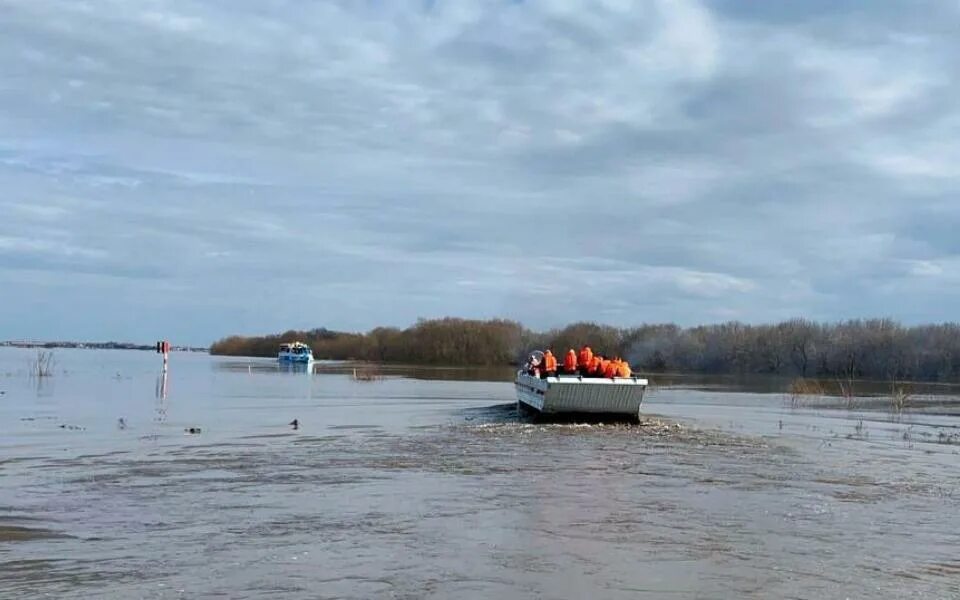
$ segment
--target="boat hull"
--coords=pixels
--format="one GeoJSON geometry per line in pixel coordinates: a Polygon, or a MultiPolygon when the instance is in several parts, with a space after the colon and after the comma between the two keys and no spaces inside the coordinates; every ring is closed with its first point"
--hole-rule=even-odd
{"type": "Polygon", "coordinates": [[[305,364],[309,363],[313,361],[313,356],[300,354],[302,355],[291,354],[287,355],[282,354],[278,356],[278,361],[281,363],[286,363],[305,364]]]}
{"type": "Polygon", "coordinates": [[[583,378],[575,376],[564,376],[542,379],[520,372],[515,379],[518,401],[523,406],[545,415],[580,414],[602,416],[606,415],[637,419],[648,382],[640,378],[583,378]]]}

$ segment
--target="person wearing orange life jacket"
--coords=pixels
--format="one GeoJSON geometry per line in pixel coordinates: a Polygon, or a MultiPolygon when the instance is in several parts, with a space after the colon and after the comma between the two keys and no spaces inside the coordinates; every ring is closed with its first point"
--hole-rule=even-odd
{"type": "Polygon", "coordinates": [[[606,359],[601,363],[602,367],[602,377],[607,378],[611,378],[614,376],[616,368],[616,364],[614,360],[608,360],[606,359]]]}
{"type": "Polygon", "coordinates": [[[587,375],[589,366],[593,358],[593,350],[585,344],[581,349],[578,356],[578,363],[581,375],[587,375]]]}
{"type": "Polygon", "coordinates": [[[631,377],[632,372],[628,362],[622,360],[618,365],[616,375],[616,377],[625,378],[631,377]]]}
{"type": "Polygon", "coordinates": [[[599,354],[593,356],[586,369],[587,373],[586,372],[587,376],[594,377],[601,376],[602,372],[597,373],[600,369],[603,358],[599,354]]]}
{"type": "Polygon", "coordinates": [[[569,349],[565,357],[564,362],[564,372],[567,374],[576,374],[578,365],[577,360],[577,354],[573,349],[569,349]]]}
{"type": "Polygon", "coordinates": [[[614,361],[613,369],[613,373],[612,377],[620,377],[620,373],[623,372],[623,368],[624,362],[619,356],[614,361]]]}
{"type": "Polygon", "coordinates": [[[612,369],[612,373],[611,377],[617,377],[623,362],[620,357],[616,357],[613,362],[612,369]]]}
{"type": "Polygon", "coordinates": [[[551,350],[548,349],[544,354],[543,365],[543,374],[546,376],[556,376],[557,372],[557,361],[551,350]]]}

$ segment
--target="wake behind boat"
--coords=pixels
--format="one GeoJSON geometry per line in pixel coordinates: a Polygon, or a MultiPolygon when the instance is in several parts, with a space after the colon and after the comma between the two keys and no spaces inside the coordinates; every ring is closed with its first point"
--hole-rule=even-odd
{"type": "Polygon", "coordinates": [[[314,360],[310,346],[299,342],[281,344],[278,354],[278,361],[281,363],[302,363],[306,364],[310,363],[314,360]]]}

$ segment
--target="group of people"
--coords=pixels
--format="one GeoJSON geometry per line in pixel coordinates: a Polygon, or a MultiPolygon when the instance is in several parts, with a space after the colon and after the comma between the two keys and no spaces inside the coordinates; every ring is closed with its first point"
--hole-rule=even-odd
{"type": "Polygon", "coordinates": [[[618,377],[631,377],[632,372],[629,364],[618,357],[609,360],[598,354],[594,354],[590,346],[583,346],[578,354],[574,349],[569,349],[564,358],[562,365],[558,365],[557,359],[550,349],[544,351],[542,361],[537,357],[532,357],[527,366],[528,373],[533,376],[542,377],[558,376],[558,374],[577,375],[584,377],[613,378],[618,377]]]}

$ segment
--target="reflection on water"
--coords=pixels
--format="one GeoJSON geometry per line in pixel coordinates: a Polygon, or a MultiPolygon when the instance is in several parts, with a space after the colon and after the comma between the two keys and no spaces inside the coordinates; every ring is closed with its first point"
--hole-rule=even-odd
{"type": "Polygon", "coordinates": [[[156,400],[155,405],[155,414],[154,423],[161,424],[166,421],[167,408],[166,403],[168,391],[168,368],[163,368],[157,378],[156,391],[155,396],[156,400]]]}
{"type": "MultiPolygon", "coordinates": [[[[540,424],[518,417],[510,384],[464,376],[411,378],[385,368],[380,379],[355,380],[353,366],[320,364],[308,371],[282,370],[275,362],[173,354],[166,378],[153,353],[75,351],[58,353],[58,363],[69,367],[40,397],[27,378],[10,375],[0,381],[0,597],[129,598],[227,597],[232,598],[491,598],[844,598],[957,597],[958,487],[955,470],[959,447],[937,435],[956,430],[955,418],[941,415],[792,408],[781,395],[664,387],[652,395],[642,424],[540,424]]],[[[0,349],[0,374],[20,355],[0,349]]]]}
{"type": "Polygon", "coordinates": [[[349,375],[357,379],[366,379],[362,375],[371,375],[370,380],[401,377],[411,379],[442,381],[479,381],[490,382],[501,381],[505,382],[513,380],[515,369],[511,367],[450,367],[382,364],[342,361],[316,361],[310,364],[289,364],[270,359],[225,357],[214,360],[213,365],[215,369],[233,372],[256,372],[311,373],[315,375],[349,375]]]}

